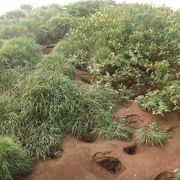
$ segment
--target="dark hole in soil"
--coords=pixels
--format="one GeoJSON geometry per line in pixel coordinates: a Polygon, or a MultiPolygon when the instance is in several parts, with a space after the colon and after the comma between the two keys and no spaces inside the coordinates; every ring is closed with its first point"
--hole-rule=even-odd
{"type": "Polygon", "coordinates": [[[161,173],[153,180],[174,180],[174,176],[172,172],[171,172],[166,171],[161,173]]]}
{"type": "Polygon", "coordinates": [[[123,148],[123,151],[130,155],[132,155],[136,154],[137,150],[137,145],[135,144],[136,145],[131,145],[123,148]]]}
{"type": "Polygon", "coordinates": [[[108,159],[103,159],[102,161],[98,162],[99,165],[104,168],[108,171],[112,173],[115,173],[120,170],[120,166],[121,168],[120,163],[118,159],[111,158],[113,159],[109,158],[106,158],[108,159]]]}
{"type": "Polygon", "coordinates": [[[109,172],[113,174],[120,173],[118,172],[122,172],[126,169],[125,168],[119,160],[120,159],[114,158],[116,157],[109,156],[109,153],[111,152],[99,152],[95,154],[94,154],[92,158],[92,161],[96,162],[98,165],[105,169],[109,172]],[[107,155],[108,153],[108,157],[107,155]]]}

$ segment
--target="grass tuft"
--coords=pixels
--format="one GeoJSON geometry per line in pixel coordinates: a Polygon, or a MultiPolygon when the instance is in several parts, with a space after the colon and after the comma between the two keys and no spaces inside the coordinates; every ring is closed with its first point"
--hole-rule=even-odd
{"type": "Polygon", "coordinates": [[[140,144],[149,144],[153,146],[163,146],[167,141],[168,137],[168,133],[165,131],[161,129],[160,128],[155,122],[151,122],[153,123],[149,123],[146,127],[138,129],[135,134],[137,141],[140,144]]]}
{"type": "Polygon", "coordinates": [[[24,151],[21,148],[18,144],[14,143],[12,139],[7,137],[0,137],[0,179],[5,180],[21,180],[23,176],[30,172],[32,168],[32,161],[29,155],[24,151]]]}

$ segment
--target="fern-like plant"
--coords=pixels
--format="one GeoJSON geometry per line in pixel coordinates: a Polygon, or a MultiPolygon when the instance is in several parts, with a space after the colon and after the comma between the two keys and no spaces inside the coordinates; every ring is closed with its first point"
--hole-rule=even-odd
{"type": "Polygon", "coordinates": [[[166,142],[168,138],[168,133],[165,131],[161,129],[160,128],[155,122],[152,122],[150,123],[145,127],[138,129],[135,134],[137,141],[140,144],[149,144],[153,146],[163,146],[166,142]]]}

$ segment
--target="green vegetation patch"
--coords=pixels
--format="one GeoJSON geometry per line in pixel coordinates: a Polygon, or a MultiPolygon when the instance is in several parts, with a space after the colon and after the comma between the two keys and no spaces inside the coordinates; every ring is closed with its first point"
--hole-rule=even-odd
{"type": "Polygon", "coordinates": [[[31,171],[32,167],[32,161],[30,156],[24,151],[22,149],[18,144],[14,143],[12,139],[7,137],[2,137],[1,135],[0,140],[0,179],[5,180],[18,180],[22,179],[22,177],[31,171]]]}
{"type": "Polygon", "coordinates": [[[135,134],[137,141],[140,144],[148,144],[154,146],[162,146],[166,143],[168,138],[168,134],[165,130],[161,130],[159,126],[154,122],[153,122],[151,123],[150,123],[145,127],[138,129],[135,134]]]}

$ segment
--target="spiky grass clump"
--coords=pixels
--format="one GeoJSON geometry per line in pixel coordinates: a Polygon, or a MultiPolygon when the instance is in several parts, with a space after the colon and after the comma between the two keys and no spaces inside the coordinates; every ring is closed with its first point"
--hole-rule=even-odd
{"type": "Polygon", "coordinates": [[[153,146],[163,146],[167,141],[168,137],[168,133],[165,131],[161,129],[160,128],[155,122],[151,122],[153,123],[149,123],[146,127],[138,129],[135,134],[137,141],[140,144],[149,144],[153,146]]]}
{"type": "Polygon", "coordinates": [[[124,119],[118,122],[102,122],[104,121],[104,117],[100,123],[99,121],[99,128],[98,126],[95,130],[95,132],[97,132],[99,137],[106,139],[111,139],[109,140],[117,138],[118,139],[127,141],[130,140],[131,134],[132,136],[132,132],[131,130],[127,125],[126,121],[124,119]]]}
{"type": "Polygon", "coordinates": [[[112,97],[109,98],[110,94],[115,96],[115,93],[104,93],[100,94],[96,92],[97,88],[89,91],[77,85],[75,81],[71,80],[59,72],[50,68],[49,70],[40,68],[18,85],[15,90],[10,102],[7,104],[12,104],[11,111],[5,113],[4,120],[0,122],[0,132],[3,134],[11,134],[15,131],[17,137],[21,142],[26,150],[36,159],[45,159],[58,156],[59,148],[62,139],[65,133],[71,134],[81,140],[88,142],[92,142],[96,137],[98,135],[105,138],[118,138],[127,140],[129,135],[127,128],[123,125],[118,125],[112,123],[112,107],[116,101],[112,97]],[[5,125],[10,124],[11,129],[5,125]],[[109,132],[108,136],[105,136],[106,132],[109,132]],[[14,122],[13,119],[17,119],[14,122]]]}
{"type": "Polygon", "coordinates": [[[7,137],[0,137],[0,179],[5,180],[18,180],[22,179],[23,176],[31,171],[32,167],[32,161],[29,155],[27,155],[25,151],[22,150],[20,146],[15,143],[14,143],[12,139],[7,137]]]}
{"type": "Polygon", "coordinates": [[[42,56],[41,48],[30,39],[26,38],[15,38],[11,40],[4,41],[1,48],[0,49],[0,90],[2,91],[6,91],[12,88],[17,81],[21,73],[22,76],[28,72],[28,71],[33,69],[39,62],[42,56]]]}
{"type": "Polygon", "coordinates": [[[16,69],[20,68],[24,68],[29,69],[36,66],[37,62],[38,63],[42,56],[42,52],[39,46],[32,41],[31,39],[25,38],[14,38],[14,39],[6,41],[5,40],[0,50],[0,63],[1,67],[8,69],[12,68],[16,69]]]}
{"type": "Polygon", "coordinates": [[[74,70],[74,66],[68,61],[62,53],[57,53],[53,52],[55,53],[50,54],[42,59],[42,61],[38,64],[37,69],[41,69],[43,72],[50,71],[51,71],[51,70],[61,74],[63,74],[71,78],[73,75],[74,70]]]}

